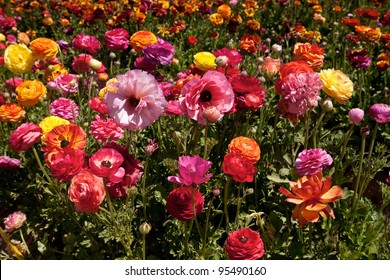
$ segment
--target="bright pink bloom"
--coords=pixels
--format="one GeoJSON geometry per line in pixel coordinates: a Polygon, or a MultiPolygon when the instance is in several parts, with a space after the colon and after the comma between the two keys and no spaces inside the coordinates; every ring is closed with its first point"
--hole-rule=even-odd
{"type": "Polygon", "coordinates": [[[371,118],[380,124],[389,123],[390,121],[390,105],[386,104],[382,104],[378,103],[379,104],[375,104],[370,107],[368,112],[371,118]]]}
{"type": "Polygon", "coordinates": [[[45,161],[50,168],[52,174],[58,181],[63,182],[69,182],[74,176],[80,172],[83,167],[85,160],[85,152],[80,149],[74,149],[67,147],[60,150],[56,153],[45,153],[45,161]]]}
{"type": "Polygon", "coordinates": [[[242,62],[242,55],[235,49],[232,50],[227,48],[223,48],[217,50],[213,53],[215,57],[226,56],[228,59],[228,64],[231,65],[237,65],[242,62]]]}
{"type": "Polygon", "coordinates": [[[151,64],[156,64],[160,63],[162,65],[167,65],[171,64],[174,56],[174,51],[175,53],[174,47],[168,42],[160,38],[158,38],[158,43],[156,44],[149,45],[143,48],[142,51],[144,57],[147,61],[151,61],[151,64]]]}
{"type": "Polygon", "coordinates": [[[313,175],[319,172],[322,172],[323,169],[328,167],[333,163],[333,159],[326,151],[319,148],[304,150],[299,153],[295,165],[296,170],[301,176],[308,175],[313,175]]]}
{"type": "Polygon", "coordinates": [[[109,140],[114,142],[118,140],[123,138],[124,134],[123,130],[113,119],[109,118],[104,118],[98,115],[95,115],[95,120],[91,122],[91,130],[88,132],[93,135],[94,139],[98,141],[99,142],[106,142],[109,140]]]}
{"type": "Polygon", "coordinates": [[[182,115],[185,113],[181,110],[180,106],[179,101],[175,100],[171,100],[167,102],[167,104],[166,109],[164,113],[165,114],[169,116],[176,115],[182,115]]]}
{"type": "Polygon", "coordinates": [[[6,80],[4,85],[7,90],[11,92],[15,92],[17,86],[19,86],[24,80],[22,78],[18,77],[13,77],[15,78],[11,78],[7,80],[6,80]]]}
{"type": "Polygon", "coordinates": [[[126,29],[122,28],[115,28],[117,29],[113,29],[106,32],[104,38],[104,43],[106,48],[112,51],[115,50],[126,50],[128,47],[130,42],[129,41],[129,34],[126,29]]]}
{"type": "Polygon", "coordinates": [[[22,212],[21,211],[17,211],[9,215],[4,219],[4,223],[6,231],[10,233],[16,229],[20,228],[22,226],[26,219],[26,215],[22,212]]]}
{"type": "Polygon", "coordinates": [[[145,149],[145,153],[148,155],[150,155],[157,151],[159,147],[159,143],[154,139],[152,139],[145,149]]]}
{"type": "Polygon", "coordinates": [[[107,178],[113,183],[119,183],[122,179],[125,174],[125,171],[123,167],[120,167],[124,160],[123,156],[119,152],[114,149],[110,148],[101,148],[89,158],[89,165],[92,171],[96,176],[100,177],[107,178]]]}
{"type": "Polygon", "coordinates": [[[36,143],[40,142],[40,138],[42,135],[42,129],[36,124],[31,122],[29,123],[24,123],[19,126],[16,130],[12,132],[9,138],[10,146],[17,152],[27,151],[29,149],[36,143]]]}
{"type": "Polygon", "coordinates": [[[52,81],[51,81],[46,85],[50,88],[52,88],[58,91],[64,96],[70,95],[78,92],[78,80],[76,75],[72,74],[61,74],[52,81]]]}
{"type": "Polygon", "coordinates": [[[179,157],[178,163],[179,171],[179,175],[175,176],[169,176],[168,180],[176,184],[189,186],[201,184],[206,182],[212,177],[212,173],[207,173],[211,166],[212,162],[205,160],[196,154],[195,156],[183,156],[179,157]]]}
{"type": "Polygon", "coordinates": [[[100,44],[99,40],[95,37],[91,35],[86,35],[82,33],[77,35],[76,36],[72,41],[72,45],[75,50],[87,51],[88,52],[93,55],[97,54],[100,48],[100,44]]]}
{"type": "Polygon", "coordinates": [[[223,74],[217,71],[208,70],[202,78],[194,78],[185,84],[182,89],[181,92],[183,96],[179,100],[182,111],[190,118],[195,120],[202,125],[207,125],[207,120],[203,117],[203,112],[207,107],[214,106],[221,113],[221,117],[232,109],[234,102],[234,93],[232,87],[229,82],[223,74]]]}
{"type": "Polygon", "coordinates": [[[61,97],[51,103],[50,106],[50,111],[51,115],[60,117],[69,121],[73,123],[75,122],[74,118],[78,118],[79,114],[79,109],[77,105],[73,100],[61,97]]]}
{"type": "Polygon", "coordinates": [[[88,72],[92,70],[90,66],[89,65],[90,61],[92,58],[93,57],[88,54],[81,54],[79,55],[74,57],[72,64],[72,68],[76,73],[81,74],[88,72]]]}
{"type": "Polygon", "coordinates": [[[103,100],[102,100],[98,97],[94,97],[88,101],[88,106],[93,110],[98,113],[103,114],[108,114],[109,112],[106,105],[103,100]]]}
{"type": "Polygon", "coordinates": [[[130,130],[136,130],[145,128],[155,122],[161,115],[163,113],[166,106],[166,102],[163,93],[156,80],[152,75],[140,70],[128,70],[125,74],[117,76],[119,82],[114,85],[116,89],[114,92],[108,91],[105,96],[105,102],[109,111],[109,115],[123,128],[126,128],[130,130]]]}
{"type": "Polygon", "coordinates": [[[21,163],[20,160],[13,158],[11,158],[7,156],[0,156],[0,170],[11,170],[15,169],[19,167],[21,163]]]}
{"type": "Polygon", "coordinates": [[[348,114],[350,122],[354,124],[355,125],[359,125],[363,119],[364,117],[364,111],[362,109],[358,108],[354,108],[350,110],[348,114]]]}

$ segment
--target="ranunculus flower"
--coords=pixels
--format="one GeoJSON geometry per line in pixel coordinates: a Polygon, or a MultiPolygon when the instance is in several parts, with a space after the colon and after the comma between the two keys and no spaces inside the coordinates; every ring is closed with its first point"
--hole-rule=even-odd
{"type": "Polygon", "coordinates": [[[378,103],[379,104],[375,104],[370,107],[368,112],[371,118],[380,124],[389,123],[390,121],[390,105],[386,104],[382,104],[378,103]]]}
{"type": "Polygon", "coordinates": [[[0,156],[0,170],[12,170],[17,168],[20,166],[21,162],[20,160],[6,156],[0,156]]]}
{"type": "Polygon", "coordinates": [[[65,124],[70,124],[70,122],[69,121],[57,116],[49,116],[45,118],[39,123],[39,125],[42,130],[42,135],[41,140],[44,140],[47,133],[49,132],[56,127],[65,124]]]}
{"type": "Polygon", "coordinates": [[[17,152],[27,151],[29,149],[36,143],[40,142],[40,138],[42,134],[42,129],[37,124],[30,122],[28,123],[24,123],[19,126],[16,130],[12,132],[9,138],[10,146],[17,152]]]}
{"type": "Polygon", "coordinates": [[[229,82],[223,74],[213,70],[208,70],[202,78],[194,78],[185,84],[181,91],[183,97],[179,98],[181,110],[190,118],[195,120],[202,125],[206,125],[207,121],[204,116],[203,113],[206,108],[212,106],[216,108],[220,113],[222,118],[224,114],[228,112],[232,109],[234,102],[234,92],[229,82]]]}
{"type": "Polygon", "coordinates": [[[252,182],[254,179],[254,175],[256,174],[257,170],[253,163],[244,157],[237,155],[233,153],[227,153],[224,158],[222,165],[222,169],[225,174],[232,176],[233,180],[240,182],[252,182]]]}
{"type": "Polygon", "coordinates": [[[195,156],[183,156],[179,157],[178,163],[179,169],[179,175],[175,176],[169,176],[168,180],[176,184],[189,186],[201,184],[207,182],[212,176],[212,174],[208,172],[211,166],[212,162],[205,160],[196,154],[195,156]]]}
{"type": "Polygon", "coordinates": [[[98,115],[95,115],[95,120],[90,122],[90,129],[89,133],[93,135],[94,139],[98,141],[99,142],[105,142],[109,140],[114,142],[118,140],[123,138],[124,134],[123,130],[113,119],[109,118],[104,118],[98,115]]]}
{"type": "Polygon", "coordinates": [[[89,53],[93,55],[97,54],[100,48],[100,44],[99,40],[95,37],[91,35],[86,35],[82,33],[77,35],[76,36],[72,41],[72,45],[75,50],[87,51],[89,53]]]}
{"type": "Polygon", "coordinates": [[[54,79],[55,80],[49,82],[46,87],[52,88],[58,91],[64,96],[70,95],[78,92],[78,79],[76,75],[74,74],[62,74],[58,76],[54,79]]]}
{"type": "Polygon", "coordinates": [[[37,80],[25,80],[16,88],[17,98],[18,101],[22,106],[27,107],[31,107],[37,104],[40,100],[46,96],[47,89],[43,83],[37,80]]]}
{"type": "Polygon", "coordinates": [[[310,67],[317,71],[322,67],[324,60],[324,49],[320,47],[315,43],[314,44],[306,43],[297,43],[294,45],[293,56],[293,60],[303,60],[307,62],[310,67]]]}
{"type": "Polygon", "coordinates": [[[98,97],[94,97],[88,101],[88,106],[93,110],[98,113],[103,114],[108,114],[109,112],[107,107],[104,101],[98,97]]]}
{"type": "Polygon", "coordinates": [[[120,167],[124,160],[123,156],[119,152],[112,148],[102,148],[95,152],[89,159],[89,165],[92,171],[96,176],[100,177],[107,178],[113,183],[119,183],[122,179],[125,174],[125,171],[123,167],[120,167]]]}
{"type": "Polygon", "coordinates": [[[349,77],[340,70],[329,69],[320,71],[319,76],[323,84],[323,91],[329,96],[334,98],[338,103],[343,104],[350,98],[352,97],[353,91],[353,84],[349,77]]]}
{"type": "Polygon", "coordinates": [[[264,60],[262,67],[262,71],[266,73],[270,76],[273,76],[278,73],[279,70],[281,66],[281,60],[279,59],[275,59],[269,56],[267,56],[264,60]]]}
{"type": "Polygon", "coordinates": [[[71,184],[68,190],[69,199],[74,203],[75,210],[78,212],[89,213],[94,213],[98,212],[100,204],[103,202],[105,195],[105,190],[104,186],[103,179],[94,175],[91,170],[87,169],[83,169],[77,174],[72,178],[71,184]]]}
{"type": "Polygon", "coordinates": [[[296,170],[301,176],[306,175],[313,175],[319,172],[322,172],[323,169],[328,167],[333,163],[333,159],[325,150],[318,148],[310,149],[306,150],[306,149],[299,153],[295,163],[296,170]]]}
{"type": "Polygon", "coordinates": [[[10,233],[16,229],[20,228],[26,220],[26,216],[23,212],[19,211],[17,211],[7,216],[4,220],[5,229],[10,233]]]}
{"type": "Polygon", "coordinates": [[[0,121],[7,122],[21,122],[25,116],[26,113],[22,106],[16,103],[12,102],[13,103],[7,103],[0,105],[0,121]]]}
{"type": "Polygon", "coordinates": [[[10,44],[6,49],[4,55],[4,65],[12,72],[17,74],[30,72],[35,62],[33,56],[32,52],[26,45],[22,44],[10,44]]]}
{"type": "Polygon", "coordinates": [[[292,219],[297,219],[300,226],[303,226],[309,222],[317,222],[320,214],[324,218],[329,216],[335,219],[334,213],[332,209],[327,203],[339,200],[343,195],[343,190],[338,186],[332,186],[332,181],[329,175],[323,182],[323,177],[321,172],[318,173],[313,175],[310,175],[299,178],[297,182],[289,182],[291,188],[291,192],[284,188],[279,188],[279,192],[280,192],[288,197],[286,201],[296,204],[292,214],[292,219]]]}
{"type": "Polygon", "coordinates": [[[39,38],[32,40],[29,46],[32,52],[35,59],[42,60],[53,60],[56,56],[58,52],[58,46],[56,42],[48,38],[39,38]]]}
{"type": "Polygon", "coordinates": [[[168,195],[166,204],[167,210],[169,214],[181,221],[186,222],[184,221],[189,221],[193,219],[196,212],[197,217],[202,213],[204,206],[204,198],[200,192],[196,188],[185,186],[181,186],[183,187],[176,188],[168,195]],[[194,209],[196,210],[194,214],[194,209]]]}
{"type": "Polygon", "coordinates": [[[215,69],[217,66],[215,62],[216,57],[211,53],[209,52],[200,52],[194,55],[194,64],[200,69],[204,71],[210,70],[211,69],[215,69]]]}
{"type": "Polygon", "coordinates": [[[158,43],[156,44],[149,45],[143,48],[142,51],[144,58],[152,63],[156,64],[160,63],[162,65],[167,65],[171,64],[174,56],[174,47],[170,43],[159,38],[158,39],[158,43]]]}
{"type": "Polygon", "coordinates": [[[89,63],[92,58],[92,56],[88,54],[79,54],[79,55],[74,57],[73,60],[72,65],[71,65],[73,70],[77,73],[80,74],[91,71],[91,66],[90,68],[89,63]]]}
{"type": "Polygon", "coordinates": [[[157,37],[151,32],[146,30],[142,30],[134,33],[130,38],[130,44],[138,54],[139,53],[141,52],[143,48],[149,45],[155,44],[158,42],[157,37]]]}
{"type": "Polygon", "coordinates": [[[104,36],[104,43],[106,48],[112,51],[117,50],[126,50],[128,47],[130,43],[129,38],[129,34],[126,29],[122,28],[116,28],[106,32],[104,36]]]}
{"type": "Polygon", "coordinates": [[[364,111],[362,109],[358,108],[354,108],[350,110],[348,114],[349,118],[349,121],[355,125],[359,125],[363,119],[364,117],[364,111]]]}
{"type": "Polygon", "coordinates": [[[42,147],[42,151],[47,152],[56,152],[67,147],[74,149],[84,149],[86,145],[86,134],[81,127],[75,124],[64,124],[55,127],[46,134],[44,140],[42,140],[42,144],[46,147],[42,147]]]}
{"type": "Polygon", "coordinates": [[[154,77],[150,74],[141,70],[128,70],[125,74],[117,76],[118,82],[113,86],[117,89],[113,91],[108,91],[105,95],[105,102],[109,111],[109,115],[123,128],[134,130],[142,129],[154,123],[162,114],[166,106],[166,101],[162,91],[154,77]]]}
{"type": "Polygon", "coordinates": [[[80,149],[75,149],[68,147],[64,147],[66,148],[62,149],[55,153],[45,153],[45,161],[50,168],[53,176],[55,178],[61,182],[67,182],[71,180],[74,176],[80,172],[84,165],[86,152],[80,149]]]}
{"type": "Polygon", "coordinates": [[[347,58],[350,62],[353,68],[358,69],[364,69],[370,66],[372,61],[368,54],[367,50],[363,49],[358,49],[360,50],[348,50],[347,53],[347,58]]]}
{"type": "Polygon", "coordinates": [[[232,139],[228,146],[228,149],[229,153],[233,153],[233,154],[241,156],[245,158],[249,161],[255,164],[260,158],[260,152],[261,154],[260,148],[256,141],[254,139],[242,136],[240,136],[233,139],[232,139]]]}
{"type": "Polygon", "coordinates": [[[22,78],[18,77],[14,77],[6,80],[4,85],[7,90],[11,92],[15,92],[16,88],[24,81],[22,78]]]}
{"type": "Polygon", "coordinates": [[[225,250],[228,256],[228,260],[256,260],[260,258],[264,255],[264,246],[261,238],[259,233],[249,228],[242,228],[244,229],[237,230],[231,233],[228,237],[225,243],[225,250]]]}
{"type": "MultiPolygon", "coordinates": [[[[255,78],[256,77],[241,75],[237,75],[230,78],[230,82],[232,87],[235,94],[235,99],[236,107],[245,110],[256,110],[262,107],[264,103],[265,99],[265,92],[264,88],[260,86],[261,81],[255,78]]],[[[233,112],[236,111],[234,107],[233,112]]]]}
{"type": "Polygon", "coordinates": [[[242,55],[235,49],[222,48],[217,50],[213,53],[215,57],[226,56],[228,59],[228,64],[231,65],[237,65],[241,63],[242,61],[242,55]]]}
{"type": "Polygon", "coordinates": [[[61,97],[53,101],[50,105],[50,111],[51,115],[56,116],[58,116],[69,121],[72,123],[76,122],[74,121],[75,117],[77,119],[79,115],[79,109],[77,105],[73,100],[61,97]]]}

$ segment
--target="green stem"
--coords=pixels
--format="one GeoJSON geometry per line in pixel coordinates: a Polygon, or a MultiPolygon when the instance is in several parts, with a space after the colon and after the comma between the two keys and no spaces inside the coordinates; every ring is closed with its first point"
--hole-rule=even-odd
{"type": "Polygon", "coordinates": [[[188,245],[190,234],[191,233],[194,219],[190,219],[192,220],[186,222],[183,224],[184,228],[184,234],[185,238],[184,247],[185,253],[188,257],[188,245]]]}
{"type": "Polygon", "coordinates": [[[313,134],[313,148],[317,148],[317,132],[324,116],[325,116],[325,111],[323,110],[316,124],[313,134]]]}
{"type": "Polygon", "coordinates": [[[230,177],[227,177],[227,181],[225,186],[224,189],[224,209],[226,224],[226,228],[228,227],[229,223],[228,206],[229,191],[229,187],[231,179],[230,177]]]}
{"type": "Polygon", "coordinates": [[[208,227],[209,221],[211,210],[213,204],[212,204],[215,197],[214,195],[213,197],[209,202],[208,209],[206,215],[206,221],[204,235],[203,234],[202,251],[203,255],[205,254],[205,250],[207,239],[208,231],[208,227]]]}
{"type": "Polygon", "coordinates": [[[147,208],[146,197],[147,193],[146,186],[146,179],[148,168],[150,157],[150,155],[147,155],[146,161],[145,164],[144,171],[142,179],[142,194],[143,210],[144,218],[145,222],[147,218],[147,208]]]}
{"type": "Polygon", "coordinates": [[[143,236],[142,248],[143,260],[146,260],[146,234],[142,234],[143,236]]]}
{"type": "Polygon", "coordinates": [[[207,143],[208,137],[208,132],[209,124],[207,123],[205,127],[204,138],[204,151],[203,158],[206,159],[208,155],[207,143]]]}
{"type": "Polygon", "coordinates": [[[356,205],[360,198],[360,196],[355,197],[357,196],[356,195],[359,191],[359,187],[361,174],[362,170],[363,162],[365,147],[366,137],[366,133],[362,133],[362,137],[361,144],[359,159],[359,167],[357,176],[356,183],[354,187],[354,192],[352,200],[352,217],[353,217],[356,210],[356,205]]]}
{"type": "Polygon", "coordinates": [[[354,125],[355,124],[352,124],[347,133],[345,139],[344,137],[344,141],[340,156],[339,160],[337,161],[335,169],[337,171],[340,164],[342,164],[342,161],[344,157],[346,151],[346,147],[351,136],[353,131],[354,125]]]}
{"type": "Polygon", "coordinates": [[[311,111],[307,111],[305,114],[304,121],[305,122],[304,125],[304,134],[305,132],[304,141],[304,148],[306,149],[308,148],[309,132],[310,121],[309,118],[310,113],[309,112],[311,111]]]}
{"type": "Polygon", "coordinates": [[[39,166],[39,167],[50,184],[51,186],[52,184],[53,183],[51,178],[46,171],[44,167],[34,146],[33,145],[32,149],[35,157],[39,166]]]}
{"type": "Polygon", "coordinates": [[[29,249],[28,246],[28,245],[25,240],[24,236],[22,232],[22,230],[18,231],[20,232],[20,236],[25,247],[28,254],[29,255],[31,254],[29,249]]]}
{"type": "Polygon", "coordinates": [[[240,197],[240,195],[243,185],[243,183],[240,183],[238,188],[237,201],[237,208],[235,220],[235,226],[237,229],[238,225],[238,223],[237,225],[239,218],[241,203],[242,199],[243,197],[244,199],[244,194],[242,198],[240,197]]]}

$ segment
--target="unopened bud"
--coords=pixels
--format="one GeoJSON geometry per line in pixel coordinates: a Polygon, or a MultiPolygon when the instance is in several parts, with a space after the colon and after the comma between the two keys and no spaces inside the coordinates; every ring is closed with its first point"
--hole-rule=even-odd
{"type": "Polygon", "coordinates": [[[97,70],[102,66],[102,62],[99,61],[93,58],[89,61],[89,65],[93,70],[97,70]]]}
{"type": "Polygon", "coordinates": [[[368,125],[367,126],[362,128],[361,130],[361,134],[362,136],[366,136],[370,134],[370,129],[368,125]]]}
{"type": "Polygon", "coordinates": [[[98,80],[101,81],[107,81],[109,77],[107,73],[103,72],[104,73],[98,73],[98,80]]]}
{"type": "Polygon", "coordinates": [[[109,56],[111,60],[112,59],[115,59],[116,58],[116,54],[114,52],[110,52],[109,56]]]}
{"type": "Polygon", "coordinates": [[[248,188],[246,191],[246,195],[250,195],[254,193],[254,189],[252,188],[248,188]]]}
{"type": "Polygon", "coordinates": [[[325,112],[329,112],[333,110],[333,104],[331,99],[329,98],[325,99],[325,100],[322,105],[322,107],[325,112]]]}
{"type": "Polygon", "coordinates": [[[228,66],[229,58],[226,56],[220,56],[215,59],[215,64],[216,62],[217,66],[223,67],[227,67],[228,66]]]}
{"type": "Polygon", "coordinates": [[[230,39],[227,43],[227,48],[232,49],[230,50],[234,49],[234,43],[233,39],[230,39]]]}
{"type": "Polygon", "coordinates": [[[129,190],[129,194],[132,195],[136,195],[138,192],[137,188],[135,186],[131,186],[129,190]]]}
{"type": "Polygon", "coordinates": [[[348,114],[349,120],[349,121],[355,125],[360,125],[360,124],[364,117],[364,111],[362,109],[358,108],[354,108],[350,110],[348,114]]]}
{"type": "Polygon", "coordinates": [[[203,116],[208,122],[213,123],[219,120],[222,116],[220,112],[217,107],[213,106],[209,106],[211,107],[207,107],[203,112],[203,116]]]}
{"type": "Polygon", "coordinates": [[[278,44],[273,44],[272,47],[271,46],[273,52],[280,53],[282,50],[282,46],[278,44]]]}
{"type": "Polygon", "coordinates": [[[145,222],[144,223],[140,225],[139,229],[142,234],[145,235],[149,233],[151,229],[151,225],[145,222]]]}
{"type": "Polygon", "coordinates": [[[175,58],[172,59],[172,64],[175,65],[179,65],[179,60],[175,58]]]}
{"type": "Polygon", "coordinates": [[[213,192],[214,196],[219,196],[220,194],[220,189],[214,189],[213,192]]]}

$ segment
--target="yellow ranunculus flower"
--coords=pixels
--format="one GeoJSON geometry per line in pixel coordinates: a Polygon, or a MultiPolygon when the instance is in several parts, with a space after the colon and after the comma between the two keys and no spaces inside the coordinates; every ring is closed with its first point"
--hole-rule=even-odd
{"type": "Polygon", "coordinates": [[[209,20],[211,24],[213,27],[217,27],[217,28],[221,26],[224,22],[224,20],[222,16],[218,13],[214,13],[209,16],[209,20]]]}
{"type": "Polygon", "coordinates": [[[200,52],[194,55],[194,62],[197,67],[202,70],[205,71],[212,69],[215,69],[217,65],[216,66],[215,60],[216,58],[212,53],[208,52],[200,52]]]}
{"type": "Polygon", "coordinates": [[[34,60],[32,52],[26,45],[22,44],[14,44],[8,46],[5,51],[4,56],[4,64],[11,72],[20,74],[21,73],[25,73],[30,72],[34,64],[34,60]]]}
{"type": "Polygon", "coordinates": [[[35,105],[44,97],[45,97],[47,90],[44,84],[41,82],[37,80],[24,80],[16,89],[17,96],[16,99],[18,100],[19,104],[25,107],[31,107],[35,105]]]}
{"type": "Polygon", "coordinates": [[[33,56],[37,59],[41,60],[45,59],[51,61],[49,60],[53,60],[56,56],[58,52],[58,46],[56,42],[50,39],[46,38],[38,38],[32,41],[31,40],[30,46],[29,46],[33,53],[33,56]]]}
{"type": "Polygon", "coordinates": [[[338,103],[343,104],[352,96],[353,92],[353,83],[348,76],[341,71],[332,69],[326,69],[328,70],[323,70],[318,74],[323,84],[323,91],[329,96],[334,98],[338,103]]]}
{"type": "Polygon", "coordinates": [[[45,138],[46,134],[56,127],[65,124],[69,124],[71,123],[67,120],[57,116],[49,116],[45,118],[39,123],[39,126],[42,130],[42,135],[41,139],[42,141],[46,139],[45,138]]]}
{"type": "Polygon", "coordinates": [[[1,33],[0,34],[0,42],[4,42],[6,39],[5,35],[1,33]]]}

